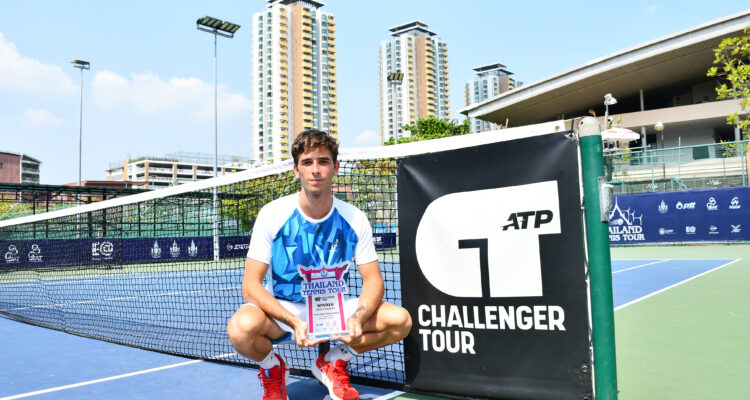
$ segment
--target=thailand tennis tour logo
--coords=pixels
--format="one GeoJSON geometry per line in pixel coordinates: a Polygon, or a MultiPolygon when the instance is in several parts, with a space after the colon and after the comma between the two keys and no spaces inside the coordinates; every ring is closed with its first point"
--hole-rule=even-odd
{"type": "Polygon", "coordinates": [[[660,204],[658,206],[658,212],[662,214],[664,214],[668,212],[668,205],[662,200],[660,204]]]}
{"type": "Polygon", "coordinates": [[[10,264],[14,264],[19,262],[20,261],[20,257],[19,252],[16,246],[14,245],[9,245],[4,255],[4,259],[5,263],[10,264]]]}
{"type": "MultiPolygon", "coordinates": [[[[629,208],[623,210],[620,206],[616,197],[615,204],[609,214],[610,221],[609,224],[609,237],[611,242],[621,242],[623,241],[638,242],[646,240],[643,230],[643,214],[637,215],[636,211],[629,208]]],[[[667,207],[663,200],[659,207],[661,210],[661,206],[667,207]]]]}
{"type": "Polygon", "coordinates": [[[448,194],[433,201],[426,209],[417,229],[415,244],[417,260],[422,273],[432,286],[446,294],[458,297],[526,297],[543,296],[539,242],[539,235],[560,234],[559,199],[556,180],[540,183],[502,188],[448,194]]]}
{"type": "Polygon", "coordinates": [[[109,241],[96,241],[92,243],[92,261],[101,261],[112,260],[114,251],[114,245],[109,241]]]}

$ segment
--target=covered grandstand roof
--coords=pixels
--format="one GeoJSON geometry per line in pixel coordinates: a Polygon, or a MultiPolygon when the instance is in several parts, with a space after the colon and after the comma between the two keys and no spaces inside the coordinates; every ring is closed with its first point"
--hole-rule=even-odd
{"type": "Polygon", "coordinates": [[[503,124],[508,118],[510,126],[518,126],[580,115],[593,104],[602,104],[604,93],[612,93],[619,97],[638,95],[640,89],[647,91],[700,78],[705,79],[707,69],[711,66],[714,58],[713,50],[723,38],[739,35],[746,26],[750,26],[750,10],[681,31],[589,62],[560,73],[503,93],[490,99],[463,108],[460,112],[470,117],[503,124]]]}

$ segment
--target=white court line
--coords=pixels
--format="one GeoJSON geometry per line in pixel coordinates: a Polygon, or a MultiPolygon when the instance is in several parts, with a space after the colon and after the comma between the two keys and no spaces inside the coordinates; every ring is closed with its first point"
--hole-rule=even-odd
{"type": "MultiPolygon", "coordinates": [[[[0,398],[0,400],[10,400],[22,398],[58,391],[105,382],[159,371],[198,363],[206,361],[202,359],[167,365],[160,367],[123,374],[94,380],[56,387],[35,391],[0,398]]],[[[238,353],[228,353],[212,357],[209,359],[216,359],[229,357],[238,353]]]]}
{"type": "Polygon", "coordinates": [[[614,274],[643,267],[659,263],[668,261],[672,261],[669,259],[663,259],[665,260],[661,260],[645,264],[635,266],[620,270],[615,271],[611,272],[614,274]]]}
{"type": "Polygon", "coordinates": [[[626,303],[614,308],[615,311],[633,304],[665,291],[685,283],[719,269],[732,264],[742,259],[736,259],[732,261],[724,264],[723,264],[699,274],[691,277],[682,281],[661,289],[639,298],[626,303]]]}
{"type": "Polygon", "coordinates": [[[404,394],[404,392],[400,391],[393,391],[393,392],[383,395],[373,399],[374,400],[385,400],[393,398],[400,395],[404,394]]]}
{"type": "Polygon", "coordinates": [[[192,294],[214,291],[226,291],[238,289],[242,287],[238,285],[213,289],[203,289],[188,291],[167,292],[140,296],[129,296],[100,299],[53,304],[47,304],[4,309],[1,311],[18,311],[37,308],[48,308],[61,307],[73,305],[88,304],[112,301],[132,300],[136,300],[141,298],[156,297],[171,296],[175,295],[192,294]]]}

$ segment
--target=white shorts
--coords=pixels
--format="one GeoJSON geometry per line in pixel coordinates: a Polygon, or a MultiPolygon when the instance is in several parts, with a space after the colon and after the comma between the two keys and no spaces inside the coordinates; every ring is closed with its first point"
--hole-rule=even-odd
{"type": "MultiPolygon", "coordinates": [[[[307,317],[306,306],[304,302],[296,303],[281,299],[276,300],[288,311],[305,322],[307,323],[307,317]]],[[[281,321],[273,319],[287,334],[277,339],[271,340],[274,345],[279,344],[296,343],[294,329],[281,321]]],[[[346,298],[344,301],[344,314],[347,319],[353,315],[357,308],[359,299],[357,298],[346,298]]],[[[251,303],[246,303],[242,306],[250,306],[259,307],[255,304],[251,303]]]]}

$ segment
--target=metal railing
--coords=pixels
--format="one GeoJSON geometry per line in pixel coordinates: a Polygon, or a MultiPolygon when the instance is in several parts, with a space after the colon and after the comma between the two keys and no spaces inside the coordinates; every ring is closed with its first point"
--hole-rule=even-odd
{"type": "Polygon", "coordinates": [[[604,157],[606,177],[611,184],[615,185],[615,193],[635,193],[738,186],[748,185],[748,165],[750,142],[746,141],[727,142],[660,149],[646,147],[623,149],[606,150],[604,157]]]}

